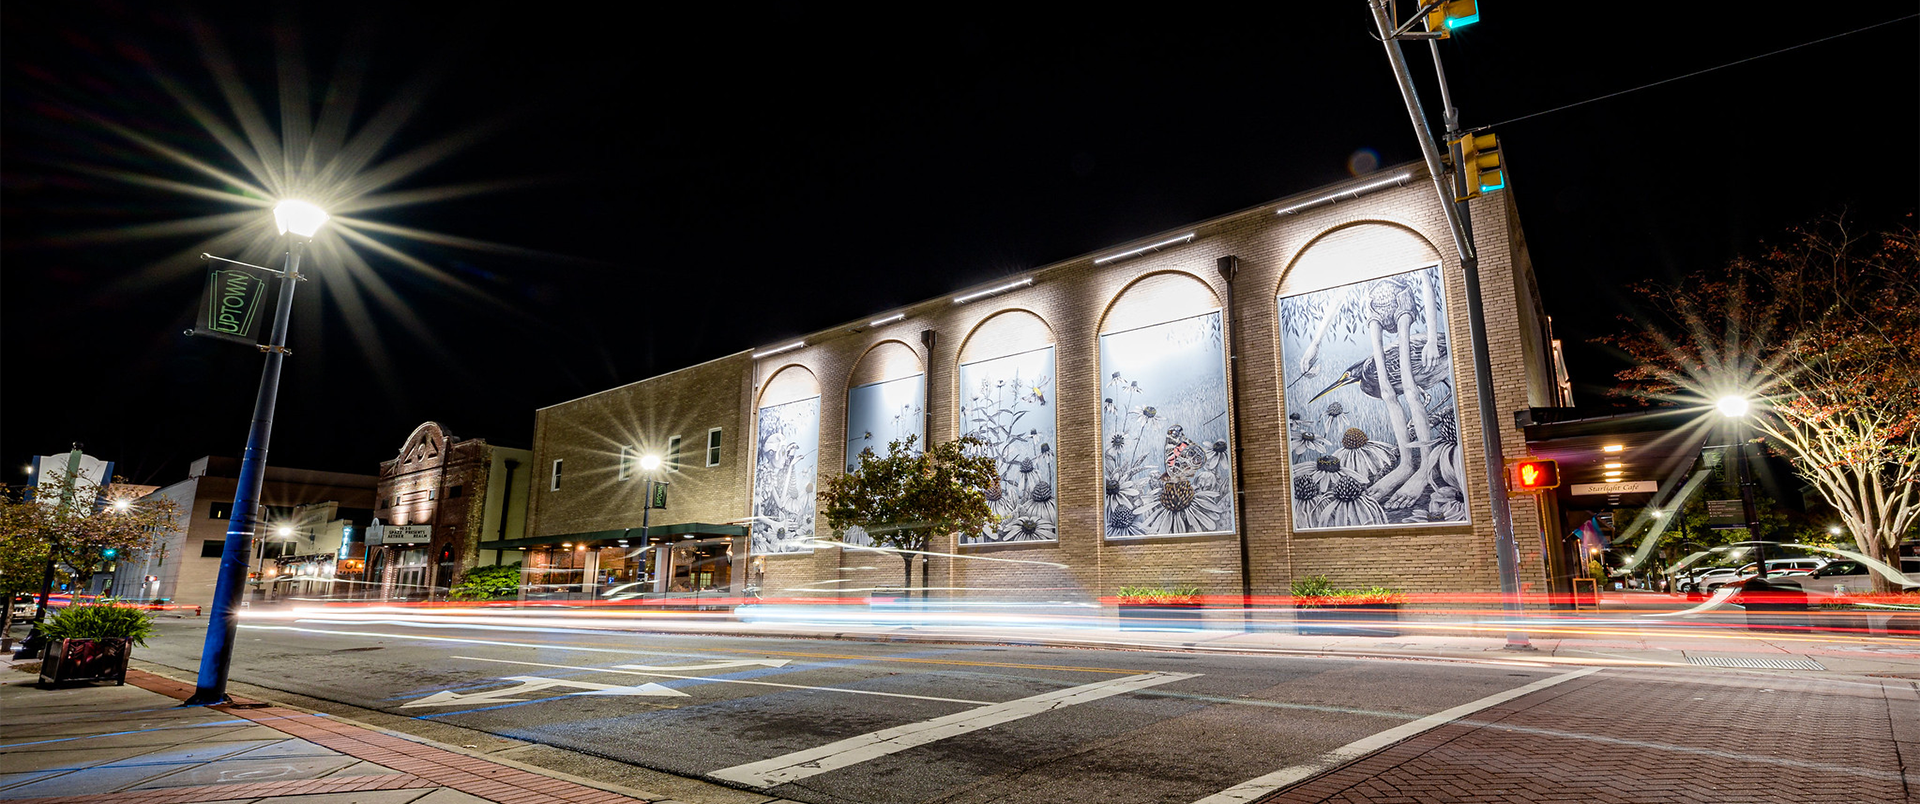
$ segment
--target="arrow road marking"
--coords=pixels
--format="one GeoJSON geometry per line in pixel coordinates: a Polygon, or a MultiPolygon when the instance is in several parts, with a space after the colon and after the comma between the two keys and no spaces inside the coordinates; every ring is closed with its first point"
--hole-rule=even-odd
{"type": "Polygon", "coordinates": [[[1070,706],[1195,677],[1201,674],[1156,672],[1108,680],[986,706],[912,724],[879,731],[753,763],[723,769],[707,774],[715,779],[768,788],[995,725],[1070,706]]]}
{"type": "Polygon", "coordinates": [[[444,691],[404,704],[399,708],[415,708],[445,706],[467,706],[529,701],[529,698],[516,697],[555,688],[569,688],[583,691],[567,693],[565,695],[591,695],[689,697],[685,693],[651,682],[635,686],[606,685],[589,682],[528,676],[505,677],[500,680],[520,682],[518,686],[509,687],[468,694],[444,691]]]}
{"type": "Polygon", "coordinates": [[[465,656],[456,656],[452,658],[474,661],[543,667],[579,671],[659,677],[717,683],[736,684],[884,697],[889,697],[975,705],[984,705],[989,702],[981,701],[832,687],[821,687],[742,679],[679,675],[660,672],[588,667],[465,656]]]}

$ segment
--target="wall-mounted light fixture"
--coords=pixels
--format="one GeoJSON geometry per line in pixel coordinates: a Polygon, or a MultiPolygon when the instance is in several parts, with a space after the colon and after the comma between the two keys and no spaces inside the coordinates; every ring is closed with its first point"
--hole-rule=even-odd
{"type": "Polygon", "coordinates": [[[806,345],[805,341],[796,341],[796,342],[764,351],[752,354],[751,357],[757,359],[789,351],[803,347],[806,345]]]}
{"type": "Polygon", "coordinates": [[[869,322],[869,327],[876,327],[891,323],[897,322],[902,320],[906,317],[904,313],[896,313],[896,314],[869,322]]]}
{"type": "Polygon", "coordinates": [[[1411,173],[1402,173],[1397,175],[1347,189],[1305,202],[1277,209],[1275,214],[1284,215],[1292,214],[1335,201],[1348,198],[1356,198],[1363,194],[1392,185],[1402,185],[1411,178],[1411,173]]]}
{"type": "Polygon", "coordinates": [[[1094,259],[1093,264],[1102,265],[1136,256],[1176,244],[1182,244],[1192,242],[1197,235],[1191,232],[1183,235],[1116,254],[1094,259]]]}
{"type": "Polygon", "coordinates": [[[1015,289],[1032,285],[1034,281],[1030,276],[1004,285],[955,298],[953,303],[960,304],[1015,289]]]}

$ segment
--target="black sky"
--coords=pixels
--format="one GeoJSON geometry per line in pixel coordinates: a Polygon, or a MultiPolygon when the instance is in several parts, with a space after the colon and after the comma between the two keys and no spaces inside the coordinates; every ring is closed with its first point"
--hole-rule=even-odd
{"type": "MultiPolygon", "coordinates": [[[[384,237],[461,287],[373,254],[367,259],[396,292],[404,313],[375,307],[372,332],[348,332],[337,278],[321,265],[301,288],[272,452],[274,464],[370,473],[421,420],[442,420],[459,434],[527,447],[536,408],[1347,178],[1350,156],[1370,148],[1384,165],[1418,159],[1412,132],[1361,0],[1209,13],[1199,7],[1126,15],[961,7],[900,12],[732,7],[662,16],[581,5],[8,3],[0,15],[0,144],[5,478],[17,483],[27,455],[60,451],[77,439],[137,482],[173,482],[198,455],[239,453],[259,373],[257,352],[184,336],[203,277],[199,263],[168,259],[205,237],[99,237],[99,232],[233,210],[232,206],[101,176],[101,168],[220,188],[105,129],[102,119],[240,172],[157,80],[176,80],[232,124],[193,22],[212,30],[269,120],[279,120],[275,59],[298,52],[319,99],[343,74],[362,76],[355,128],[396,97],[417,101],[382,159],[471,133],[465,148],[394,186],[397,190],[510,180],[515,188],[368,214],[371,219],[550,254],[466,249],[384,237]]],[[[1596,402],[1617,364],[1586,341],[1628,310],[1621,285],[1720,262],[1799,222],[1844,208],[1870,226],[1910,215],[1920,194],[1920,24],[1908,21],[1498,128],[1548,309],[1570,349],[1579,402],[1596,402]]],[[[1912,14],[1915,4],[1706,4],[1682,15],[1644,3],[1635,19],[1606,19],[1611,8],[1487,2],[1482,22],[1443,45],[1451,85],[1468,125],[1490,124],[1912,14]]],[[[1432,116],[1439,112],[1425,45],[1408,48],[1432,116]]]]}

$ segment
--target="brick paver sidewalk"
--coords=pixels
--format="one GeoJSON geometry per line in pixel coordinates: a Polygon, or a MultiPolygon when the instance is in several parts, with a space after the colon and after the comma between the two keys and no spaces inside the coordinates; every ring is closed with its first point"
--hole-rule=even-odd
{"type": "Polygon", "coordinates": [[[1428,732],[1271,795],[1259,803],[1432,804],[1447,802],[1594,802],[1644,804],[1711,802],[1913,802],[1920,793],[1920,697],[1910,679],[1860,683],[1801,677],[1732,677],[1713,683],[1649,672],[1590,677],[1525,696],[1428,732]]]}
{"type": "MultiPolygon", "coordinates": [[[[424,788],[449,788],[484,800],[506,804],[533,804],[537,802],[566,802],[570,804],[634,804],[647,801],[397,737],[328,717],[236,698],[236,706],[212,708],[355,758],[398,771],[389,774],[142,789],[103,794],[15,799],[24,804],[179,804],[290,796],[424,788]]],[[[194,686],[139,670],[129,670],[126,683],[181,700],[191,697],[194,686]]]]}

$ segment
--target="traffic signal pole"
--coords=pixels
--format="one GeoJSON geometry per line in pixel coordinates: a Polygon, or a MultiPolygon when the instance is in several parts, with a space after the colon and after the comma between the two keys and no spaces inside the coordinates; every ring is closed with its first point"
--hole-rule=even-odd
{"type": "MultiPolygon", "coordinates": [[[[1450,180],[1409,72],[1391,14],[1391,0],[1368,0],[1375,24],[1415,130],[1428,169],[1446,215],[1460,261],[1468,307],[1469,326],[1487,482],[1495,534],[1495,550],[1507,627],[1507,650],[1533,650],[1526,632],[1519,627],[1524,611],[1519,592],[1517,545],[1514,538],[1505,472],[1505,461],[1500,440],[1501,429],[1494,393],[1489,346],[1475,244],[1473,240],[1463,172],[1456,170],[1450,180]]],[[[1443,72],[1438,75],[1445,108],[1452,163],[1459,166],[1458,113],[1448,96],[1443,72]]],[[[1436,72],[1441,68],[1435,36],[1423,35],[1433,44],[1436,72]]]]}

